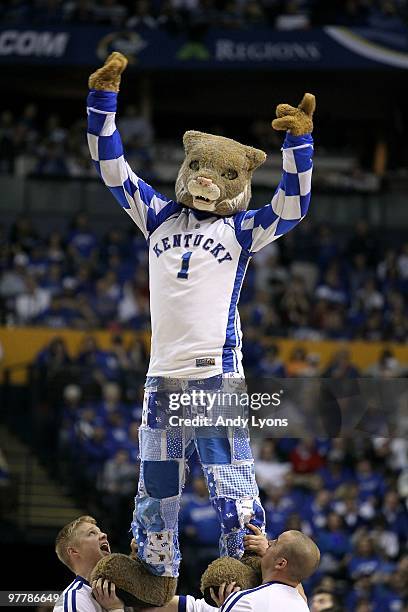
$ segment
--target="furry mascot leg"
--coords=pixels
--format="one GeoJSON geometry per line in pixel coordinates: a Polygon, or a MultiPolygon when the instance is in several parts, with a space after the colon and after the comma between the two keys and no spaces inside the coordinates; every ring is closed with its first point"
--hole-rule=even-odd
{"type": "Polygon", "coordinates": [[[138,558],[134,558],[121,554],[114,553],[101,559],[95,567],[91,576],[91,582],[100,578],[104,578],[115,583],[116,591],[117,596],[123,601],[126,606],[138,608],[149,608],[166,605],[172,598],[175,594],[177,585],[177,578],[153,575],[143,564],[138,558]]]}
{"type": "Polygon", "coordinates": [[[219,607],[212,599],[210,592],[212,588],[216,594],[220,585],[224,582],[228,584],[234,581],[241,591],[259,586],[262,582],[261,565],[261,558],[253,555],[246,555],[240,560],[228,557],[222,557],[212,562],[202,575],[200,588],[206,603],[212,606],[219,607]]]}

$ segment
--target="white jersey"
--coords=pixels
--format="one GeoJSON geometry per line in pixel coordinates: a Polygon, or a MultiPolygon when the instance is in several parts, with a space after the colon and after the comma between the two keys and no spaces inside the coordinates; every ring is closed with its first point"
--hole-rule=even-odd
{"type": "Polygon", "coordinates": [[[54,612],[104,612],[104,610],[92,596],[92,589],[87,580],[77,575],[74,580],[63,592],[54,607],[54,612]]]}
{"type": "Polygon", "coordinates": [[[150,302],[152,331],[151,356],[148,375],[192,379],[206,378],[220,374],[242,375],[242,337],[238,307],[239,296],[247,267],[252,255],[293,228],[306,214],[310,200],[313,146],[311,134],[298,137],[287,134],[283,147],[283,172],[281,181],[271,202],[261,209],[241,212],[229,217],[222,217],[188,208],[158,193],[135,174],[125,160],[121,140],[115,124],[116,94],[112,92],[92,91],[88,97],[88,142],[92,158],[100,176],[116,198],[144,234],[149,246],[150,302]]]}
{"type": "Polygon", "coordinates": [[[206,603],[205,599],[196,599],[188,594],[187,596],[179,596],[178,608],[178,612],[215,612],[219,609],[206,603]]]}
{"type": "Polygon", "coordinates": [[[229,596],[223,605],[220,609],[221,612],[310,612],[309,608],[307,604],[296,588],[277,582],[271,582],[260,585],[256,588],[235,593],[229,596]]]}

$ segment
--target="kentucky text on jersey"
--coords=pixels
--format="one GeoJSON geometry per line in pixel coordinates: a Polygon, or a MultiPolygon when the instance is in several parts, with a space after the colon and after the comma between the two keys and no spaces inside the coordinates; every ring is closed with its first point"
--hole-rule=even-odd
{"type": "Polygon", "coordinates": [[[283,147],[283,171],[281,180],[270,203],[259,209],[240,212],[225,218],[187,208],[155,191],[132,171],[125,159],[121,139],[115,123],[117,96],[114,92],[91,91],[88,98],[88,142],[92,159],[101,178],[124,209],[144,234],[149,246],[150,305],[152,328],[151,353],[148,375],[192,379],[202,379],[221,374],[236,374],[243,376],[241,347],[242,339],[238,302],[247,267],[253,254],[294,228],[307,213],[310,200],[312,168],[313,142],[310,134],[297,137],[287,133],[283,147]]]}
{"type": "Polygon", "coordinates": [[[160,243],[157,243],[151,248],[158,258],[163,252],[173,248],[193,248],[200,247],[207,251],[217,259],[219,264],[225,261],[232,261],[232,256],[220,242],[216,244],[213,238],[205,238],[204,234],[195,234],[189,233],[187,234],[175,234],[170,237],[165,237],[161,239],[160,243]]]}

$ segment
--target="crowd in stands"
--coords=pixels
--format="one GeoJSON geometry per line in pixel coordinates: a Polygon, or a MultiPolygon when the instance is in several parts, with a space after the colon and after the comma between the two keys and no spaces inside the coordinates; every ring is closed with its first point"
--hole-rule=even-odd
{"type": "MultiPolygon", "coordinates": [[[[272,243],[255,256],[249,269],[240,300],[240,311],[244,333],[244,355],[247,371],[251,373],[266,373],[279,369],[271,342],[273,336],[303,339],[363,340],[405,342],[407,338],[406,298],[408,286],[408,244],[374,234],[365,221],[361,220],[354,229],[336,235],[329,224],[315,225],[306,218],[294,232],[290,232],[283,240],[272,243]]],[[[67,327],[86,330],[101,328],[150,331],[147,250],[143,236],[132,223],[127,234],[119,229],[111,229],[102,237],[93,231],[86,214],[80,212],[65,231],[50,231],[45,233],[37,229],[30,218],[21,215],[10,227],[0,227],[0,322],[9,325],[37,325],[56,329],[67,327]]],[[[298,369],[306,370],[305,356],[298,354],[298,369]]]]}
{"type": "Polygon", "coordinates": [[[282,30],[305,29],[310,27],[328,24],[390,28],[400,27],[407,14],[406,0],[334,0],[330,2],[323,0],[126,0],[36,0],[32,2],[25,0],[9,0],[2,3],[0,9],[0,21],[10,26],[21,23],[30,23],[41,26],[63,23],[91,23],[120,28],[136,29],[145,28],[164,28],[174,33],[190,28],[204,28],[215,27],[236,29],[260,26],[267,26],[282,30]]]}
{"type": "MultiPolygon", "coordinates": [[[[408,445],[407,424],[402,423],[396,439],[381,436],[325,439],[305,438],[253,439],[257,479],[266,513],[267,536],[272,539],[286,529],[299,529],[316,539],[322,554],[319,571],[305,586],[307,594],[325,592],[342,602],[336,612],[393,612],[402,609],[407,596],[408,558],[406,554],[408,539],[408,445]]],[[[53,431],[42,422],[40,426],[43,437],[57,442],[55,466],[59,466],[58,474],[72,489],[88,510],[99,517],[114,544],[126,548],[129,537],[127,531],[132,513],[138,475],[138,430],[141,422],[144,362],[142,358],[133,373],[140,386],[129,391],[119,361],[117,350],[103,351],[88,337],[74,359],[69,359],[63,340],[56,338],[38,354],[34,365],[39,389],[50,391],[56,383],[60,391],[54,398],[48,418],[53,422],[53,431]]],[[[209,501],[205,483],[197,457],[193,455],[184,492],[180,517],[180,530],[184,560],[182,585],[186,592],[195,592],[197,579],[210,560],[217,556],[219,529],[216,513],[209,501]]],[[[36,399],[44,412],[47,397],[36,399]]],[[[383,356],[374,367],[383,368],[383,356]]]]}
{"type": "MultiPolygon", "coordinates": [[[[36,104],[30,103],[18,114],[9,109],[3,110],[0,114],[0,174],[32,175],[42,177],[97,178],[96,173],[90,157],[85,135],[87,129],[85,112],[83,118],[72,122],[56,113],[51,113],[44,118],[36,104]]],[[[152,156],[153,128],[149,121],[140,115],[139,109],[134,105],[128,105],[118,122],[129,163],[149,181],[152,177],[152,156]]]]}

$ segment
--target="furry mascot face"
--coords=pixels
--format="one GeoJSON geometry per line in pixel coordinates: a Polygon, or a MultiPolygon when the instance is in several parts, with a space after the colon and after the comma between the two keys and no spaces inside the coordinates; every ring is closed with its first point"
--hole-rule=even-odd
{"type": "Polygon", "coordinates": [[[228,216],[246,209],[251,197],[251,182],[253,171],[265,161],[266,155],[263,151],[241,144],[231,139],[196,131],[189,131],[184,134],[183,141],[186,155],[177,177],[175,189],[178,202],[188,207],[222,216],[228,216]]]}

